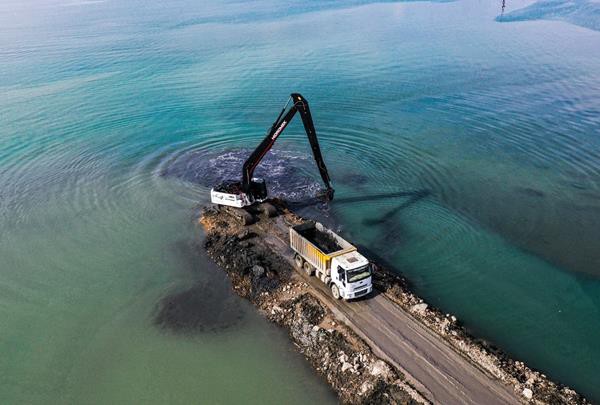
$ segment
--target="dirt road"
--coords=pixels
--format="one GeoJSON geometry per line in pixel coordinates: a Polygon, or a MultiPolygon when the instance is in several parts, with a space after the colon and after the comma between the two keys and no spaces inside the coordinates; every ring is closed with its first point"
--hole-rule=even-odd
{"type": "MultiPolygon", "coordinates": [[[[316,294],[321,296],[333,312],[369,344],[376,355],[386,360],[405,374],[407,381],[432,403],[443,404],[517,404],[521,402],[512,389],[487,374],[457,352],[444,340],[419,322],[397,305],[382,294],[371,296],[364,300],[348,302],[333,300],[325,286],[313,277],[297,273],[314,287],[316,294]]],[[[277,218],[275,230],[271,227],[263,229],[266,242],[278,253],[293,264],[292,252],[288,245],[288,226],[281,220],[277,218]]]]}

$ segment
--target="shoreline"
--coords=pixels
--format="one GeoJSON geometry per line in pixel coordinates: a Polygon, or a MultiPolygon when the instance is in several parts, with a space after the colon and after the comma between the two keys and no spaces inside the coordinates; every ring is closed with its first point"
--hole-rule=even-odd
{"type": "MultiPolygon", "coordinates": [[[[292,267],[289,258],[284,257],[282,249],[284,234],[278,233],[273,220],[261,217],[257,224],[247,227],[238,224],[227,214],[212,207],[204,208],[199,221],[206,231],[205,248],[208,254],[227,274],[236,293],[249,301],[268,319],[286,329],[292,340],[318,373],[323,376],[336,392],[343,403],[433,403],[441,401],[428,389],[427,384],[414,377],[401,362],[388,355],[389,347],[383,349],[347,316],[340,312],[330,298],[292,267]]],[[[550,380],[544,375],[511,358],[499,349],[469,334],[456,317],[431,306],[411,291],[406,279],[387,269],[367,253],[366,255],[376,266],[373,282],[376,298],[394,306],[393,311],[401,312],[425,328],[461,357],[477,368],[479,372],[498,383],[498,403],[532,403],[589,404],[587,400],[572,389],[550,380]]],[[[301,222],[300,218],[286,208],[283,202],[275,200],[280,218],[288,224],[301,222]]],[[[351,302],[347,305],[359,307],[359,303],[351,302]]]]}

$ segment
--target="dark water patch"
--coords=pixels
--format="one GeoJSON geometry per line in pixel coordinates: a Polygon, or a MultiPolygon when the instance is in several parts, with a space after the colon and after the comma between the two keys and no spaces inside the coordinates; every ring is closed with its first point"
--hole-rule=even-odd
{"type": "MultiPolygon", "coordinates": [[[[346,204],[361,203],[398,198],[408,198],[408,201],[417,201],[422,198],[426,197],[432,193],[426,189],[420,189],[418,190],[414,190],[394,192],[384,193],[377,193],[344,197],[336,198],[334,201],[335,204],[346,204]]],[[[407,203],[403,203],[402,207],[407,203]]]]}
{"type": "Polygon", "coordinates": [[[600,238],[600,216],[597,209],[597,199],[583,197],[580,193],[570,192],[563,187],[541,191],[536,188],[516,186],[509,189],[502,184],[476,181],[464,186],[470,190],[468,200],[461,195],[435,193],[443,196],[440,201],[451,209],[471,219],[478,224],[503,237],[511,244],[552,264],[567,271],[573,271],[587,274],[596,278],[600,277],[600,250],[597,242],[600,238]]]}
{"type": "Polygon", "coordinates": [[[510,22],[540,20],[556,20],[563,21],[589,29],[600,31],[600,2],[585,0],[545,0],[538,1],[524,8],[507,13],[497,17],[495,21],[504,22],[510,22]]]}
{"type": "Polygon", "coordinates": [[[586,199],[590,201],[596,201],[600,200],[600,193],[596,192],[589,191],[579,192],[578,194],[582,199],[586,199]]]}
{"type": "MultiPolygon", "coordinates": [[[[316,172],[316,166],[311,156],[282,150],[271,150],[263,159],[255,172],[255,176],[266,179],[268,192],[270,197],[284,198],[288,201],[301,201],[318,195],[323,186],[307,173],[316,172]]],[[[160,171],[160,176],[176,178],[206,187],[212,187],[225,180],[242,179],[242,166],[253,150],[248,149],[231,149],[222,151],[191,150],[177,156],[166,163],[160,171]]]]}
{"type": "Polygon", "coordinates": [[[177,291],[162,298],[157,305],[154,314],[154,324],[163,329],[178,333],[188,334],[218,332],[230,329],[237,325],[244,317],[245,313],[238,298],[231,291],[229,282],[225,276],[210,264],[208,257],[201,253],[201,246],[194,240],[180,240],[172,244],[171,249],[178,257],[182,271],[194,277],[202,277],[202,279],[195,282],[191,288],[177,291]]]}
{"type": "Polygon", "coordinates": [[[595,215],[600,215],[600,205],[587,205],[577,204],[573,206],[573,210],[575,211],[590,212],[595,215]]]}
{"type": "Polygon", "coordinates": [[[321,250],[325,253],[330,253],[343,249],[332,236],[326,232],[322,232],[315,228],[311,228],[303,231],[299,231],[300,234],[311,242],[321,250]]]}
{"type": "Polygon", "coordinates": [[[210,282],[202,282],[187,290],[175,293],[163,298],[158,304],[153,324],[163,329],[178,333],[189,334],[225,331],[237,325],[244,317],[244,313],[238,299],[232,295],[230,291],[210,282]]]}
{"type": "Polygon", "coordinates": [[[403,245],[407,240],[407,232],[400,218],[393,216],[389,217],[381,227],[381,231],[378,236],[377,240],[375,241],[375,245],[380,246],[389,246],[389,241],[394,241],[394,247],[399,247],[403,245]]]}

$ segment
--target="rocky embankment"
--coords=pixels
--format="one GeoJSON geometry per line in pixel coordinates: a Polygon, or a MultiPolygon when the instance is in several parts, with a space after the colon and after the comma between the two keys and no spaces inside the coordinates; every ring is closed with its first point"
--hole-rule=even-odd
{"type": "MultiPolygon", "coordinates": [[[[385,403],[428,403],[425,399],[405,381],[402,373],[375,356],[367,345],[352,331],[333,315],[326,304],[320,301],[290,264],[271,250],[263,237],[258,237],[256,225],[241,228],[228,214],[209,207],[204,211],[200,220],[207,233],[205,247],[208,254],[228,275],[236,292],[250,301],[269,319],[287,329],[292,340],[311,363],[316,371],[325,377],[342,402],[350,404],[385,403]]],[[[544,375],[509,357],[488,343],[473,337],[461,326],[457,318],[430,306],[412,292],[406,280],[380,265],[375,264],[374,287],[420,322],[445,340],[480,369],[513,388],[522,402],[540,404],[589,404],[587,400],[573,390],[551,381],[544,375]]],[[[278,209],[288,223],[297,223],[300,219],[279,203],[278,209]]]]}
{"type": "Polygon", "coordinates": [[[208,254],[228,275],[237,294],[249,300],[270,320],[285,328],[295,344],[313,366],[315,370],[325,378],[344,404],[410,404],[427,403],[424,399],[403,380],[402,375],[372,353],[369,347],[353,332],[339,321],[315,295],[311,294],[309,285],[301,280],[288,263],[272,253],[264,244],[256,240],[256,235],[249,229],[242,230],[232,221],[215,210],[204,210],[201,221],[207,231],[205,247],[208,254]]]}

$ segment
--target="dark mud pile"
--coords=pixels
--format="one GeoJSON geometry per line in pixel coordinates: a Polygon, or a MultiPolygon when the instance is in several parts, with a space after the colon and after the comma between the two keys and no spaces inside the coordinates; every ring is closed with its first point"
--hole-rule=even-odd
{"type": "Polygon", "coordinates": [[[224,222],[217,222],[216,226],[222,232],[211,232],[207,235],[204,246],[208,254],[228,275],[237,294],[254,302],[260,302],[265,293],[273,293],[284,283],[289,281],[293,270],[276,258],[261,244],[255,245],[252,240],[255,235],[249,232],[244,232],[237,234],[225,234],[228,224],[224,222]]]}
{"type": "Polygon", "coordinates": [[[306,238],[316,246],[324,253],[330,253],[343,249],[332,236],[325,232],[321,232],[315,228],[311,228],[300,232],[299,233],[306,238]]]}

